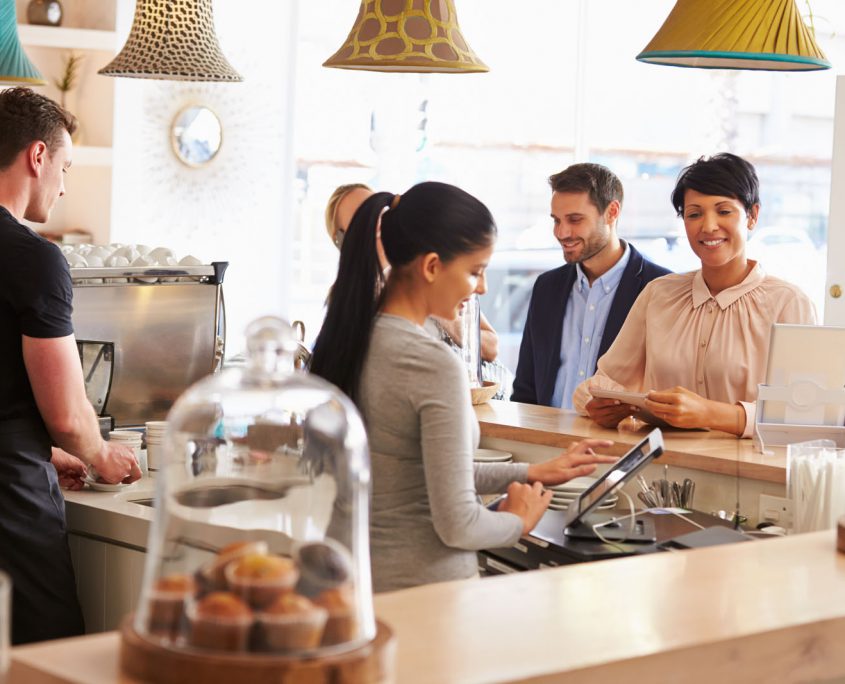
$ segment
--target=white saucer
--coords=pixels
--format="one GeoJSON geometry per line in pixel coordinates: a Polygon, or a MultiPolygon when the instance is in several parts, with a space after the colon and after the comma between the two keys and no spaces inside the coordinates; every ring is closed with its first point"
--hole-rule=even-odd
{"type": "Polygon", "coordinates": [[[105,492],[117,492],[133,485],[135,483],[130,483],[126,484],[122,483],[111,484],[107,483],[100,483],[87,477],[82,480],[93,490],[105,492]]]}
{"type": "Polygon", "coordinates": [[[499,450],[479,448],[475,450],[473,458],[474,462],[484,462],[488,463],[503,462],[509,462],[513,460],[512,453],[499,450]]]}

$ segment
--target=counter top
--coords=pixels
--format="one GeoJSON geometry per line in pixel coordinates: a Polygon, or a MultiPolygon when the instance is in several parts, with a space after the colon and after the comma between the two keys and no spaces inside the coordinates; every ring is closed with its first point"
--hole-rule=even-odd
{"type": "MultiPolygon", "coordinates": [[[[682,552],[657,554],[485,579],[444,583],[376,596],[376,615],[392,626],[398,637],[396,681],[406,684],[429,682],[555,682],[613,682],[813,681],[845,676],[845,556],[835,551],[835,533],[831,531],[682,552]]],[[[11,682],[31,684],[74,682],[89,684],[128,682],[117,673],[118,635],[113,633],[14,648],[11,682]]]]}
{"type": "MultiPolygon", "coordinates": [[[[491,401],[475,407],[482,436],[532,444],[565,448],[575,439],[597,438],[614,440],[616,444],[606,451],[614,455],[621,455],[645,435],[645,431],[632,432],[602,428],[591,420],[581,416],[574,411],[505,401],[491,401]]],[[[739,439],[732,435],[717,431],[668,429],[663,431],[665,448],[661,463],[720,474],[783,484],[786,480],[786,449],[774,447],[772,455],[764,455],[756,451],[751,439],[739,439]]]]}
{"type": "Polygon", "coordinates": [[[142,550],[146,549],[149,530],[149,524],[153,517],[154,510],[151,506],[141,505],[133,501],[150,499],[154,497],[155,481],[151,477],[146,477],[115,492],[105,492],[92,490],[88,487],[78,491],[63,490],[66,503],[67,528],[71,532],[78,532],[84,530],[85,536],[111,541],[118,541],[125,546],[142,550]]]}

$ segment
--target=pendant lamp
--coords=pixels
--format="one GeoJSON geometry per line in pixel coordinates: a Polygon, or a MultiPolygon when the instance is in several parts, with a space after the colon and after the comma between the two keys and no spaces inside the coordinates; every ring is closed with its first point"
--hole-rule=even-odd
{"type": "Polygon", "coordinates": [[[16,9],[15,0],[0,0],[0,86],[31,85],[45,85],[46,81],[30,61],[24,52],[20,43],[17,30],[16,9]]]}
{"type": "Polygon", "coordinates": [[[420,72],[459,73],[488,72],[488,68],[475,54],[463,38],[456,15],[453,0],[361,0],[358,16],[346,40],[340,49],[325,62],[322,66],[349,69],[394,72],[420,72]]]}
{"type": "Polygon", "coordinates": [[[810,71],[830,68],[831,64],[817,44],[812,33],[803,20],[794,0],[678,0],[661,28],[642,52],[637,56],[637,60],[650,63],[686,67],[786,71],[810,71]]]}
{"type": "Polygon", "coordinates": [[[134,20],[126,44],[112,62],[97,73],[108,76],[185,81],[241,82],[243,78],[237,73],[222,54],[214,29],[212,0],[136,0],[134,20]]]}

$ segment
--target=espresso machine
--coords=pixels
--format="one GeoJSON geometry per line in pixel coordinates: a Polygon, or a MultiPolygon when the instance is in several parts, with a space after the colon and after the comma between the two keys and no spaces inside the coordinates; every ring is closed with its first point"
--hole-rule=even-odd
{"type": "Polygon", "coordinates": [[[98,415],[100,431],[104,438],[114,427],[114,419],[107,411],[108,400],[112,385],[114,364],[114,344],[110,342],[77,339],[77,347],[83,371],[86,395],[98,415]]]}
{"type": "Polygon", "coordinates": [[[214,262],[208,266],[70,268],[74,297],[73,324],[78,343],[88,397],[101,419],[101,429],[141,426],[147,421],[164,419],[175,400],[188,386],[221,366],[225,348],[225,309],[222,284],[228,262],[214,262]]]}

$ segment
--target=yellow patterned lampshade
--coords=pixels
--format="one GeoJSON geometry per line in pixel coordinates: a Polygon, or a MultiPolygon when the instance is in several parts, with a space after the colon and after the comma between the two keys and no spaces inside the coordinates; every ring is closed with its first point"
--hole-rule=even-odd
{"type": "Polygon", "coordinates": [[[211,0],[136,0],[134,20],[126,44],[112,62],[97,73],[108,76],[185,81],[206,81],[239,82],[243,80],[222,54],[215,32],[211,0]]]}
{"type": "Polygon", "coordinates": [[[656,35],[637,57],[639,61],[658,64],[688,67],[788,71],[806,71],[830,68],[830,64],[816,42],[812,32],[806,25],[794,0],[678,0],[670,14],[656,35]]]}
{"type": "Polygon", "coordinates": [[[43,85],[47,83],[38,71],[32,64],[24,52],[20,43],[17,28],[15,0],[0,0],[0,87],[19,85],[43,85]]]}
{"type": "Polygon", "coordinates": [[[487,72],[488,68],[475,54],[464,39],[459,27],[453,0],[361,0],[358,16],[352,29],[342,47],[322,65],[328,67],[374,71],[462,73],[487,72]]]}

